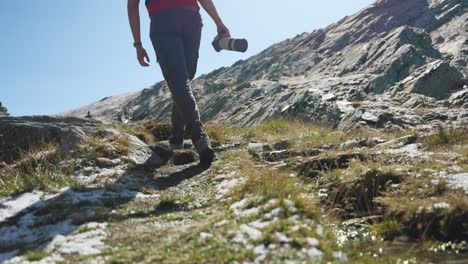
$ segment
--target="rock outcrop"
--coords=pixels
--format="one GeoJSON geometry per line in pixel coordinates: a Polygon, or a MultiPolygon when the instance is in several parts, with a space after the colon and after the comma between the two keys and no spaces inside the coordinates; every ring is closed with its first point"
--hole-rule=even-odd
{"type": "MultiPolygon", "coordinates": [[[[441,113],[445,116],[442,121],[449,126],[467,125],[466,98],[460,91],[466,89],[468,40],[467,35],[468,16],[463,0],[380,0],[363,10],[323,29],[301,34],[277,44],[246,60],[238,61],[231,66],[218,69],[193,81],[193,88],[205,121],[222,122],[228,120],[230,124],[251,125],[274,117],[288,115],[297,116],[312,122],[324,122],[336,127],[349,129],[358,126],[368,126],[392,130],[409,128],[426,129],[440,123],[440,118],[429,121],[423,116],[435,116],[441,113]]],[[[168,121],[172,104],[170,95],[165,83],[161,82],[138,93],[107,99],[63,115],[84,116],[89,110],[101,121],[119,120],[123,121],[151,119],[168,121]]]]}
{"type": "Polygon", "coordinates": [[[1,105],[3,104],[0,102],[0,117],[4,117],[9,115],[8,112],[7,108],[1,105]]]}
{"type": "Polygon", "coordinates": [[[73,145],[86,137],[84,131],[89,131],[96,128],[100,122],[71,117],[63,118],[59,118],[44,116],[33,116],[29,117],[5,117],[0,120],[0,160],[8,162],[17,158],[22,153],[29,151],[31,147],[41,147],[38,145],[52,142],[62,144],[62,150],[66,152],[71,149],[73,145]]]}

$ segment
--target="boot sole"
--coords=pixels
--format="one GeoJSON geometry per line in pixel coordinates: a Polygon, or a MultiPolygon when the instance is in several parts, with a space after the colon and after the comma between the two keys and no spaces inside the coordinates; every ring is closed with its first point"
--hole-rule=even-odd
{"type": "Polygon", "coordinates": [[[215,155],[214,150],[210,148],[207,149],[199,154],[200,158],[200,164],[204,166],[211,166],[212,162],[214,161],[215,155]]]}

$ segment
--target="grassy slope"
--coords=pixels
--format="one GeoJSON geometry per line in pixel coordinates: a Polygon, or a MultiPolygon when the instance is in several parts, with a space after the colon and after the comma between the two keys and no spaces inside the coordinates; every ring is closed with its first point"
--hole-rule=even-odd
{"type": "MultiPolygon", "coordinates": [[[[343,250],[351,262],[362,263],[394,262],[403,259],[411,259],[418,252],[396,249],[385,241],[411,241],[424,244],[423,254],[417,256],[421,261],[441,256],[430,254],[429,247],[438,248],[440,241],[453,240],[457,232],[450,229],[452,225],[464,227],[468,210],[467,195],[462,191],[454,191],[447,187],[447,183],[434,175],[439,170],[453,170],[455,163],[459,170],[467,172],[467,140],[465,131],[440,131],[435,134],[416,138],[425,152],[433,152],[432,159],[412,158],[400,154],[381,152],[392,146],[362,148],[354,145],[339,149],[340,144],[353,139],[363,140],[378,137],[388,140],[403,136],[376,132],[362,131],[351,134],[288,120],[276,120],[251,128],[207,127],[214,144],[240,143],[240,146],[219,154],[219,161],[209,171],[167,189],[151,192],[160,195],[153,199],[134,199],[105,214],[100,221],[109,222],[109,236],[106,242],[110,247],[100,255],[109,262],[116,263],[138,262],[147,263],[163,262],[168,263],[204,262],[209,263],[255,260],[262,245],[271,248],[263,261],[279,261],[287,259],[302,259],[307,262],[312,260],[303,249],[311,249],[310,238],[319,240],[316,248],[323,253],[322,261],[338,261],[332,254],[343,250]],[[261,237],[244,242],[233,243],[244,225],[260,220],[276,208],[280,208],[276,221],[262,229],[261,237]],[[258,157],[254,159],[247,147],[252,142],[261,142],[266,153],[280,147],[290,151],[289,156],[272,163],[258,157]],[[340,155],[358,153],[366,158],[352,158],[343,165],[323,167],[313,174],[298,170],[300,164],[316,164],[316,160],[333,160],[340,155]],[[239,184],[221,199],[218,195],[220,183],[238,178],[239,184]],[[229,208],[238,201],[245,201],[242,210],[256,209],[245,215],[229,208]],[[298,154],[310,149],[321,149],[319,157],[297,157],[298,154]],[[436,203],[446,203],[450,205],[448,209],[437,210],[429,209],[436,203]]],[[[124,132],[132,133],[149,142],[164,136],[166,127],[146,124],[123,127],[124,132]]],[[[98,139],[90,142],[85,161],[98,157],[111,155],[98,139]]],[[[183,168],[165,167],[143,176],[155,181],[183,168]]],[[[123,154],[126,144],[125,140],[113,138],[108,141],[115,143],[123,154]]],[[[97,257],[66,256],[65,261],[91,260],[97,257]]],[[[2,191],[9,194],[18,190],[10,182],[2,191]]]]}

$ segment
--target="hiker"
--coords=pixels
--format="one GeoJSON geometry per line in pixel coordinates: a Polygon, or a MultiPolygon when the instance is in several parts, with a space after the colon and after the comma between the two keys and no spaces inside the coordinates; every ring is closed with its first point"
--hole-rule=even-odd
{"type": "MultiPolygon", "coordinates": [[[[146,0],[145,3],[151,18],[150,33],[151,40],[162,72],[172,95],[173,102],[172,115],[172,134],[169,142],[172,150],[183,149],[183,137],[185,132],[189,133],[193,143],[200,157],[200,163],[204,165],[211,165],[215,155],[207,135],[204,131],[197,105],[190,84],[196,73],[201,36],[202,22],[198,2],[215,22],[219,34],[230,37],[229,29],[224,24],[218,14],[212,0],[146,0]]],[[[141,66],[148,67],[150,60],[141,40],[139,6],[140,0],[128,0],[128,12],[130,25],[134,40],[134,46],[137,52],[137,58],[141,66]]]]}

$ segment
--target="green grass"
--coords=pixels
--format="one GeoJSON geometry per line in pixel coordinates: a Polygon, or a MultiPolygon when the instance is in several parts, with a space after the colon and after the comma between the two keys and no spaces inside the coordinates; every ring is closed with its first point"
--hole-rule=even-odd
{"type": "Polygon", "coordinates": [[[63,187],[71,185],[75,182],[70,176],[70,168],[66,167],[60,167],[60,163],[62,160],[61,153],[57,145],[47,145],[42,147],[42,149],[35,149],[31,153],[23,154],[20,162],[13,166],[7,166],[0,171],[0,196],[13,196],[36,189],[50,192],[55,191],[63,187]]]}
{"type": "Polygon", "coordinates": [[[372,226],[373,231],[378,235],[386,240],[392,240],[397,236],[402,234],[402,229],[404,228],[403,224],[399,221],[395,219],[386,219],[379,223],[372,226]]]}
{"type": "Polygon", "coordinates": [[[464,128],[455,129],[451,128],[447,129],[442,127],[439,127],[436,132],[421,138],[422,143],[428,148],[433,150],[438,148],[445,147],[452,145],[466,145],[468,142],[468,129],[464,128]]]}
{"type": "Polygon", "coordinates": [[[50,254],[43,251],[27,251],[25,254],[25,258],[29,261],[33,262],[34,261],[39,261],[49,256],[49,255],[50,254]]]}

